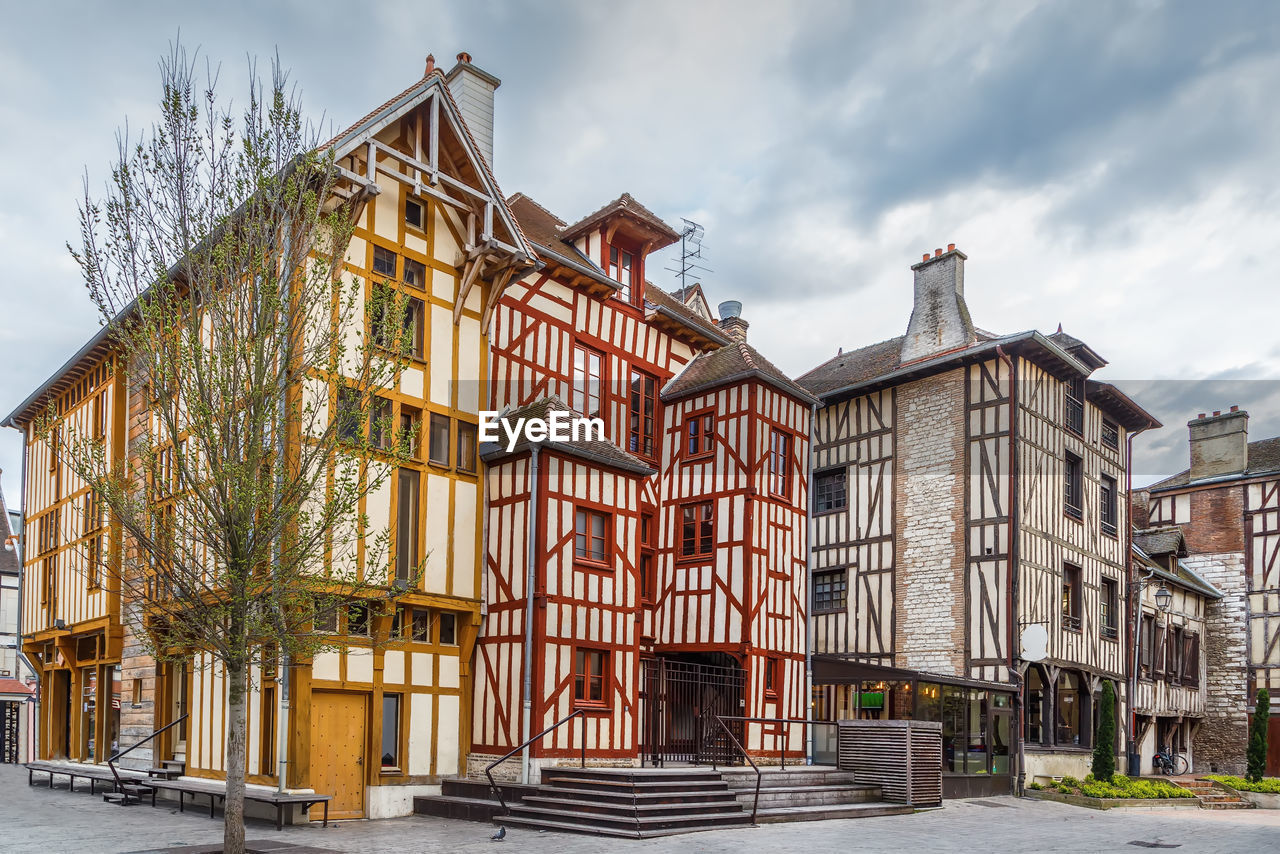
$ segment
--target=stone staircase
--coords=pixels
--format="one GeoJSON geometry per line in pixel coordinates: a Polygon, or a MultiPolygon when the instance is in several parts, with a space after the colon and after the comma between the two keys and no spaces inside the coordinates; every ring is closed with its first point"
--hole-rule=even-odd
{"type": "MultiPolygon", "coordinates": [[[[752,769],[545,768],[540,786],[501,785],[511,811],[506,815],[488,790],[487,780],[456,779],[443,781],[441,796],[415,797],[415,813],[493,822],[516,827],[634,838],[647,838],[750,824],[756,777],[752,769]]],[[[771,822],[850,818],[912,813],[911,805],[884,803],[878,787],[856,785],[848,772],[800,767],[793,770],[768,769],[762,775],[757,822],[771,822]]]]}
{"type": "Polygon", "coordinates": [[[1251,809],[1255,807],[1253,803],[1243,800],[1230,790],[1220,786],[1212,780],[1200,779],[1176,779],[1174,783],[1193,792],[1200,803],[1201,808],[1218,810],[1239,809],[1251,809]]]}

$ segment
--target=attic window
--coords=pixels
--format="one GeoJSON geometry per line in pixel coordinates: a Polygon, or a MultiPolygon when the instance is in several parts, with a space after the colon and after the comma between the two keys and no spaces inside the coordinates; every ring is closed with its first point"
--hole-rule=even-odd
{"type": "Polygon", "coordinates": [[[1084,377],[1074,377],[1067,381],[1065,388],[1066,392],[1065,399],[1065,423],[1067,428],[1078,435],[1083,434],[1084,418],[1085,383],[1084,377]]]}
{"type": "Polygon", "coordinates": [[[609,251],[609,259],[608,272],[609,277],[620,283],[621,287],[618,297],[623,301],[639,304],[642,295],[639,284],[640,256],[633,248],[616,245],[611,245],[609,251]]]}
{"type": "Polygon", "coordinates": [[[410,226],[421,229],[423,226],[423,207],[419,202],[410,199],[405,201],[405,211],[404,215],[405,223],[410,226]]]}

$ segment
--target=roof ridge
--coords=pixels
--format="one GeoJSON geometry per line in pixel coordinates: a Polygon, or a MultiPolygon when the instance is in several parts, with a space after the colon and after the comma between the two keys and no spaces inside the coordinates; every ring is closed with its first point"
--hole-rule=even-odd
{"type": "Polygon", "coordinates": [[[511,195],[507,200],[508,207],[518,200],[524,200],[552,218],[558,224],[561,229],[565,228],[567,224],[553,212],[527,194],[521,191],[517,191],[511,195]]]}

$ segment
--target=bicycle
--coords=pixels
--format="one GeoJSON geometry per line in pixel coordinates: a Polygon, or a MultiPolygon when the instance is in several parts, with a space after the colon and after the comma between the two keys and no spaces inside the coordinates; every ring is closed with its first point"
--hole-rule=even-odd
{"type": "Polygon", "coordinates": [[[1156,771],[1167,776],[1181,776],[1189,773],[1190,767],[1185,754],[1173,752],[1171,747],[1167,745],[1156,753],[1153,759],[1153,765],[1156,771]]]}

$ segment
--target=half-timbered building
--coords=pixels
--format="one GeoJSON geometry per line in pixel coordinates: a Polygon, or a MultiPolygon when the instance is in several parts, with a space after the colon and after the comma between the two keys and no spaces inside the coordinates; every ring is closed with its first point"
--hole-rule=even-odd
{"type": "Polygon", "coordinates": [[[816,719],[912,717],[943,722],[945,791],[950,795],[1010,790],[1015,777],[1086,773],[1096,700],[1103,679],[1112,681],[1122,697],[1127,673],[1123,618],[1129,560],[1127,501],[1130,436],[1159,424],[1117,389],[1090,376],[1107,363],[1088,345],[1062,332],[997,335],[975,327],[964,299],[964,254],[951,245],[914,264],[914,305],[905,335],[840,354],[797,380],[823,402],[815,417],[812,460],[811,587],[814,706],[816,719]]]}
{"type": "MultiPolygon", "coordinates": [[[[1257,689],[1265,687],[1273,694],[1280,689],[1280,437],[1248,442],[1248,413],[1233,405],[1229,410],[1200,415],[1189,422],[1190,468],[1151,486],[1146,496],[1137,495],[1135,516],[1147,511],[1150,526],[1177,526],[1185,540],[1185,563],[1221,592],[1223,597],[1209,604],[1204,647],[1207,669],[1206,718],[1193,739],[1198,769],[1224,773],[1243,773],[1249,727],[1257,689]]],[[[1269,724],[1270,744],[1280,744],[1280,714],[1273,711],[1269,724]]],[[[1267,774],[1280,774],[1280,750],[1273,749],[1268,756],[1267,774]]]]}
{"type": "MultiPolygon", "coordinates": [[[[378,394],[380,414],[420,435],[414,459],[404,463],[359,508],[371,534],[390,531],[396,605],[390,610],[354,603],[334,625],[315,627],[334,636],[331,649],[285,668],[254,668],[249,702],[247,766],[250,785],[284,786],[332,794],[329,817],[378,817],[411,812],[411,796],[464,769],[471,725],[471,658],[482,609],[483,477],[477,442],[478,413],[486,404],[478,378],[488,373],[488,329],[500,291],[515,274],[537,263],[492,177],[492,98],[499,81],[461,55],[447,75],[428,60],[425,76],[327,142],[337,158],[339,200],[354,200],[355,228],[342,267],[371,300],[375,288],[390,287],[405,294],[412,337],[409,359],[378,394]]],[[[66,429],[102,441],[110,462],[126,456],[130,441],[152,424],[139,383],[112,354],[106,332],[99,334],[3,422],[22,431],[26,440],[24,648],[41,669],[41,758],[102,762],[121,741],[132,745],[171,723],[180,722],[123,762],[143,769],[167,761],[187,777],[218,780],[225,774],[226,679],[216,662],[201,654],[157,665],[135,632],[142,624],[122,611],[146,604],[122,601],[115,567],[122,544],[115,527],[34,424],[52,406],[66,429]]],[[[330,413],[340,413],[349,377],[337,376],[305,393],[328,394],[330,413]]],[[[356,331],[371,341],[373,329],[356,331]]]]}
{"type": "Polygon", "coordinates": [[[1187,550],[1180,529],[1174,526],[1133,531],[1134,587],[1139,590],[1131,666],[1134,689],[1132,706],[1134,747],[1143,773],[1157,773],[1152,761],[1156,752],[1166,747],[1186,756],[1190,770],[1198,770],[1193,744],[1205,718],[1206,667],[1202,649],[1206,634],[1206,621],[1209,608],[1222,598],[1222,593],[1186,565],[1187,550]],[[1168,599],[1162,604],[1157,594],[1163,589],[1168,599]]]}
{"type": "MultiPolygon", "coordinates": [[[[585,751],[592,762],[619,765],[696,761],[728,746],[715,714],[732,718],[803,718],[806,470],[811,398],[746,342],[746,325],[733,304],[722,304],[718,320],[696,286],[673,296],[647,280],[644,269],[651,253],[679,239],[677,233],[627,194],[571,225],[519,193],[508,203],[545,266],[508,287],[496,305],[489,373],[491,406],[512,421],[568,413],[601,420],[603,434],[590,440],[486,446],[488,505],[486,612],[477,655],[472,755],[473,772],[576,711],[586,716],[527,747],[522,760],[498,771],[537,780],[540,768],[585,751]]],[[[803,755],[802,733],[796,725],[729,720],[735,735],[757,756],[803,755]]]]}

